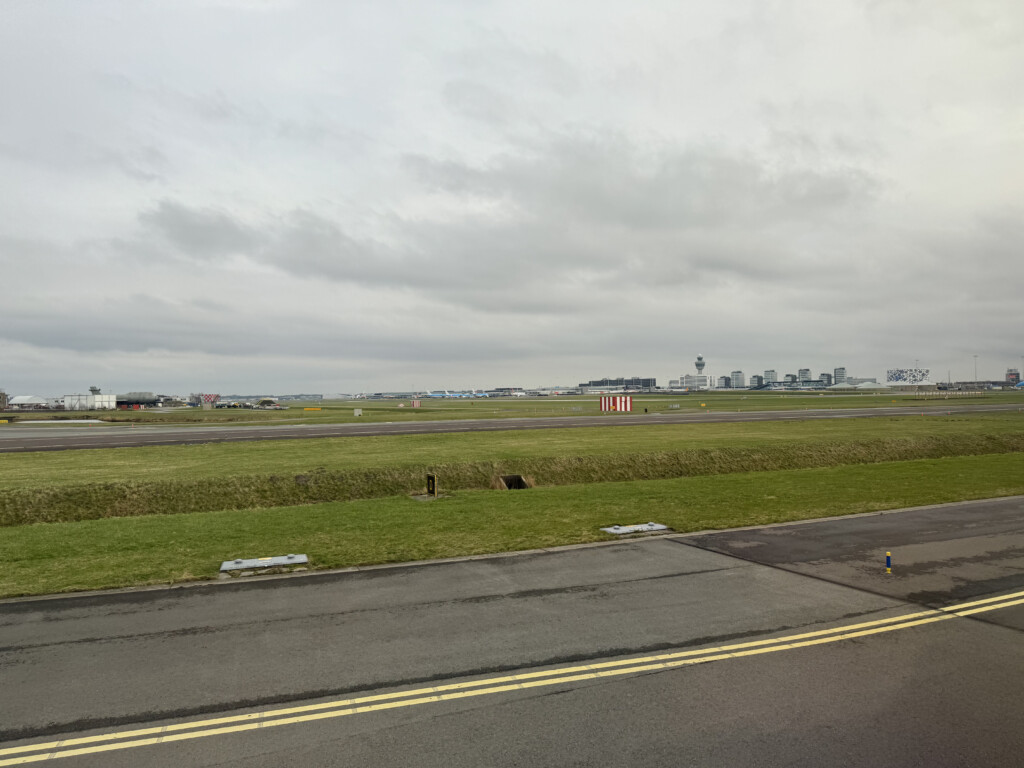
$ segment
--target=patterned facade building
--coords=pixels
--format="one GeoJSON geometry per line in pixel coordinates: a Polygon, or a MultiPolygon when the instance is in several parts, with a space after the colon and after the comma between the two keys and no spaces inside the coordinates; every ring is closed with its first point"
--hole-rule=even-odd
{"type": "Polygon", "coordinates": [[[886,382],[890,384],[919,384],[929,381],[930,369],[918,368],[898,368],[887,370],[886,382]]]}

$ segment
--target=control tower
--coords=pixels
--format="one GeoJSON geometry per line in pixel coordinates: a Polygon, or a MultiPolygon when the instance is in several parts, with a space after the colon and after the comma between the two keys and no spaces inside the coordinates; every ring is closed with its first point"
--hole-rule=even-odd
{"type": "Polygon", "coordinates": [[[697,375],[702,375],[706,364],[704,360],[703,355],[698,354],[695,363],[697,375]]]}

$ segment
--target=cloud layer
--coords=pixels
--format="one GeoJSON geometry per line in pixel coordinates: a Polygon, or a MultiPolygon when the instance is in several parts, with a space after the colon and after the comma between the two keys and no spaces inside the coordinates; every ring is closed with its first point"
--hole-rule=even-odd
{"type": "Polygon", "coordinates": [[[607,375],[679,376],[701,351],[714,372],[846,368],[855,375],[874,376],[919,361],[941,378],[971,378],[976,354],[981,375],[998,378],[1024,354],[1018,315],[1024,224],[1024,102],[1016,74],[1024,69],[1024,12],[1010,2],[905,2],[651,4],[632,9],[593,3],[394,4],[289,2],[17,4],[0,30],[0,84],[7,106],[0,114],[0,259],[7,287],[0,305],[0,341],[7,351],[0,386],[11,392],[64,393],[95,383],[113,389],[358,392],[388,389],[564,384],[607,375]]]}

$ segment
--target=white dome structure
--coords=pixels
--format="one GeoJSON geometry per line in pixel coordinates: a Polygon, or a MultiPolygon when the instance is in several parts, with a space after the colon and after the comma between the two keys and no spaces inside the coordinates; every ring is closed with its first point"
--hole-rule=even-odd
{"type": "Polygon", "coordinates": [[[45,406],[47,403],[46,399],[38,396],[30,395],[20,395],[10,398],[9,405],[21,407],[26,406],[45,406]]]}

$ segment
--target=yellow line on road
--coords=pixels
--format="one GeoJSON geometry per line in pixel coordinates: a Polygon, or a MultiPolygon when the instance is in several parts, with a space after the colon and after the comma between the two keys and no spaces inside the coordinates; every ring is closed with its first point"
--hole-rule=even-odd
{"type": "Polygon", "coordinates": [[[0,749],[0,756],[34,751],[43,753],[0,760],[0,766],[18,765],[54,759],[241,732],[471,697],[666,669],[825,644],[903,629],[1024,604],[1024,591],[932,610],[800,634],[724,646],[531,672],[479,680],[253,713],[0,749]]]}

